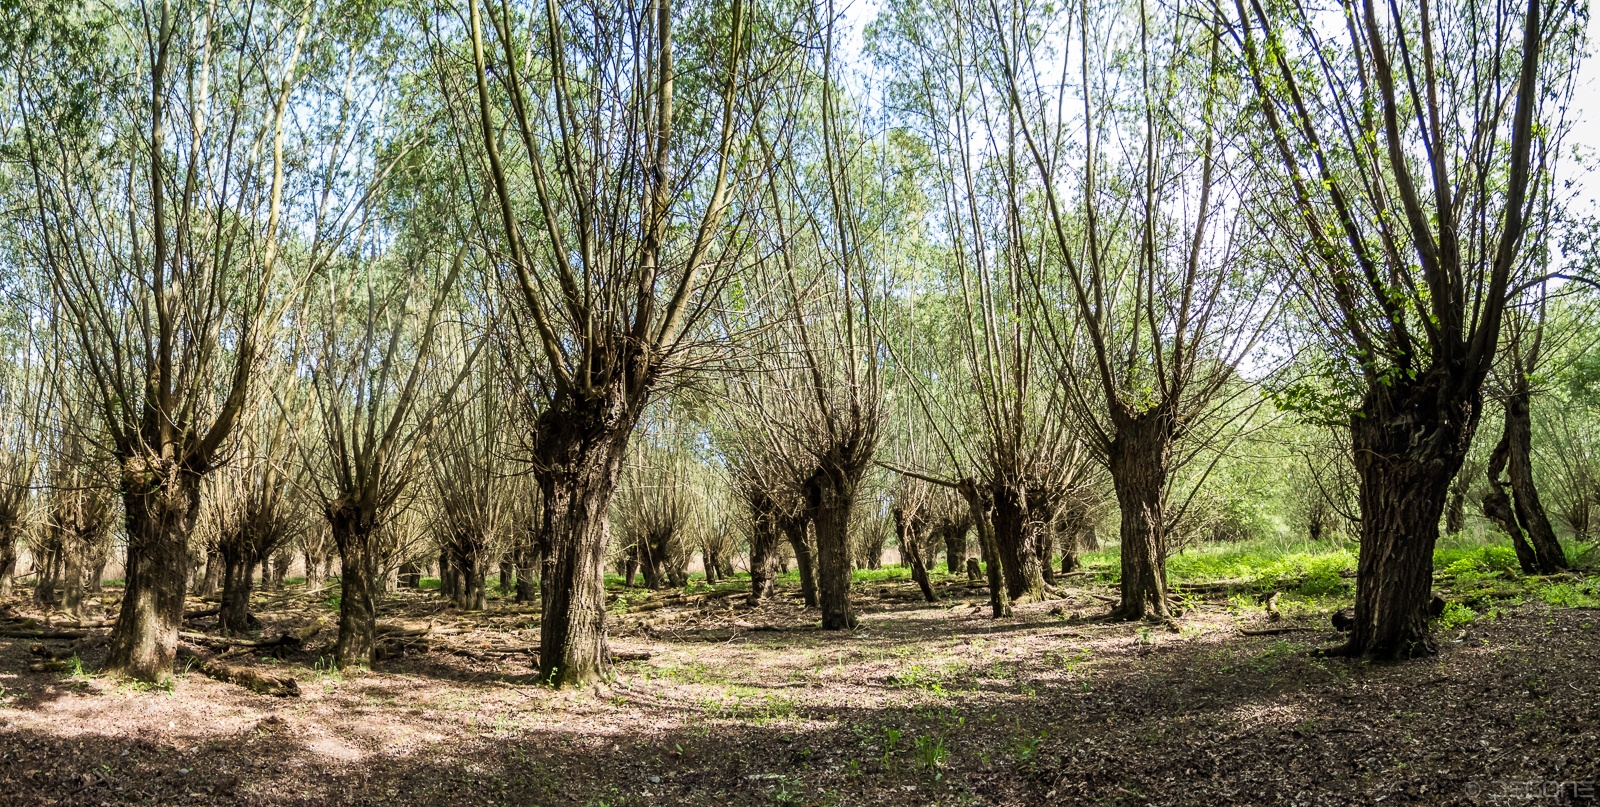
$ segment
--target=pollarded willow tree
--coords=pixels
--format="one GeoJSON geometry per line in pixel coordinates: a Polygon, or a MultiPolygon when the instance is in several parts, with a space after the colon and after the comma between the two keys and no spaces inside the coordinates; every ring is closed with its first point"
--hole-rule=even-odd
{"type": "Polygon", "coordinates": [[[299,60],[318,23],[315,4],[245,8],[231,5],[129,2],[88,10],[43,9],[29,18],[10,53],[23,125],[16,151],[22,156],[24,261],[47,279],[74,347],[69,371],[81,378],[117,464],[128,542],[126,594],[111,639],[107,670],[151,681],[171,672],[189,564],[187,545],[200,500],[202,482],[241,416],[261,352],[281,318],[280,244],[285,222],[284,190],[305,143],[286,123],[304,72],[299,60]]]}
{"type": "Polygon", "coordinates": [[[1355,623],[1341,654],[1371,658],[1405,658],[1434,652],[1426,615],[1438,524],[1451,481],[1464,462],[1481,417],[1484,383],[1503,333],[1511,293],[1531,270],[1524,238],[1547,190],[1537,175],[1553,168],[1582,33],[1575,6],[1534,1],[1456,4],[1345,2],[1326,13],[1254,0],[1234,0],[1228,29],[1258,102],[1255,109],[1270,140],[1261,155],[1288,194],[1277,222],[1299,251],[1298,286],[1328,325],[1322,334],[1343,359],[1338,385],[1347,395],[1328,403],[1347,412],[1359,486],[1361,541],[1355,623]]]}
{"type": "Polygon", "coordinates": [[[311,395],[315,398],[321,459],[313,459],[308,441],[301,442],[309,462],[325,472],[314,475],[314,490],[341,556],[340,628],[334,658],[339,667],[370,667],[376,655],[375,611],[379,594],[380,546],[403,509],[427,452],[427,440],[487,341],[470,318],[453,309],[457,284],[471,249],[464,237],[451,254],[440,254],[438,232],[426,228],[408,233],[383,260],[356,257],[328,266],[318,320],[308,341],[311,395]]]}
{"type": "Polygon", "coordinates": [[[1064,396],[1109,472],[1121,513],[1121,598],[1112,619],[1168,618],[1165,572],[1169,533],[1185,508],[1172,497],[1180,466],[1197,454],[1177,448],[1183,439],[1211,443],[1223,435],[1220,427],[1250,408],[1233,405],[1248,389],[1235,372],[1258,344],[1276,309],[1274,287],[1252,273],[1244,257],[1245,219],[1236,212],[1255,203],[1248,161],[1240,158],[1241,126],[1236,84],[1226,72],[1219,36],[1204,2],[1157,7],[1142,2],[1136,15],[1084,1],[1060,14],[1022,4],[990,5],[965,14],[993,60],[983,65],[1009,115],[1002,133],[1029,170],[1006,184],[1011,205],[1037,232],[1026,260],[1041,301],[1064,396]]]}
{"type": "MultiPolygon", "coordinates": [[[[742,199],[756,186],[748,180],[764,166],[748,152],[772,73],[763,68],[785,44],[768,9],[750,9],[742,0],[677,5],[661,0],[641,5],[545,2],[471,4],[459,17],[468,20],[473,86],[452,100],[477,141],[461,143],[478,157],[480,181],[495,205],[484,221],[508,292],[519,304],[513,317],[530,377],[530,459],[541,493],[546,556],[539,678],[556,686],[581,685],[601,675],[605,608],[601,578],[610,503],[632,431],[657,385],[690,368],[706,315],[741,262],[742,199]]],[[[454,87],[455,64],[440,58],[445,87],[454,87]]]]}

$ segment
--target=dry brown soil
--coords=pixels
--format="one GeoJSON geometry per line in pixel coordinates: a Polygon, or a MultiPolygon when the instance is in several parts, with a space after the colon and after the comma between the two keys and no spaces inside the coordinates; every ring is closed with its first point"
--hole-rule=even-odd
{"type": "MultiPolygon", "coordinates": [[[[988,619],[981,594],[954,586],[940,605],[915,602],[909,582],[861,586],[862,627],[850,633],[821,632],[790,591],[755,611],[733,607],[740,598],[710,599],[613,619],[611,650],[651,657],[617,664],[615,682],[603,688],[556,692],[540,686],[524,649],[537,642],[537,614],[499,602],[483,613],[462,614],[415,593],[392,602],[383,623],[434,631],[370,673],[332,673],[319,662],[332,633],[317,635],[304,650],[231,659],[299,679],[300,698],[273,698],[180,669],[166,688],[132,685],[94,674],[106,651],[92,636],[81,645],[82,673],[29,671],[31,639],[0,639],[0,805],[46,804],[803,805],[1045,804],[1274,805],[1369,804],[1600,804],[1600,611],[1556,609],[1539,602],[1507,607],[1501,619],[1442,634],[1438,657],[1390,666],[1319,659],[1305,651],[1337,641],[1321,617],[1302,616],[1304,632],[1244,637],[1239,629],[1268,627],[1261,612],[1216,599],[1165,627],[1095,623],[1106,589],[1073,588],[1069,599],[1020,606],[1012,619],[988,619]]],[[[328,593],[260,597],[259,613],[267,636],[313,621],[328,593]]],[[[10,628],[21,618],[51,619],[12,600],[10,628]]]]}

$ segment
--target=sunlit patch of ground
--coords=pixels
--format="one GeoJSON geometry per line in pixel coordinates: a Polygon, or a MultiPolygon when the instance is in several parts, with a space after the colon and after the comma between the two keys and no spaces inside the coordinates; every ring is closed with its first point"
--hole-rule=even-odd
{"type": "MultiPolygon", "coordinates": [[[[1104,587],[1070,588],[1066,599],[1018,606],[1010,619],[990,620],[984,595],[955,584],[939,604],[918,603],[908,580],[874,580],[860,591],[861,626],[851,632],[823,633],[790,593],[753,611],[728,598],[613,619],[612,650],[650,654],[649,660],[620,663],[607,687],[557,692],[538,686],[527,655],[456,654],[443,646],[386,660],[376,672],[340,674],[324,668],[320,646],[272,662],[237,659],[296,676],[303,696],[279,700],[181,671],[167,688],[127,685],[92,674],[26,673],[29,641],[0,639],[0,788],[4,803],[618,805],[1127,803],[1132,804],[1488,804],[1502,781],[1581,782],[1598,778],[1600,699],[1600,612],[1507,601],[1499,617],[1441,631],[1441,655],[1396,666],[1314,659],[1307,651],[1336,642],[1323,613],[1292,613],[1276,623],[1248,599],[1200,598],[1173,624],[1102,624],[1104,587]],[[1242,636],[1239,628],[1303,628],[1268,636],[1242,636]]],[[[460,647],[510,646],[537,640],[533,615],[505,609],[462,615],[415,597],[397,602],[388,618],[432,621],[460,647]]],[[[308,618],[309,603],[260,614],[269,627],[308,618]]],[[[102,649],[83,653],[85,669],[96,670],[102,649]]]]}

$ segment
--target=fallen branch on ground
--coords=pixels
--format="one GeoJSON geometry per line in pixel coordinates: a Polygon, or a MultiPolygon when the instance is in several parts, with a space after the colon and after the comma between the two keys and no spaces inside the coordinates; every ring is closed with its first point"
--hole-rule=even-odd
{"type": "Polygon", "coordinates": [[[261,694],[282,697],[298,697],[300,693],[296,679],[288,676],[270,675],[248,667],[227,664],[205,655],[198,648],[179,644],[177,656],[193,662],[195,669],[216,680],[241,686],[261,694]]]}

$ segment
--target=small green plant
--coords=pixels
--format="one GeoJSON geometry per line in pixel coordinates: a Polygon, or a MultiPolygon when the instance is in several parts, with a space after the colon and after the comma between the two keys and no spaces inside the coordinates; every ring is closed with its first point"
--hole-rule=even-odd
{"type": "Polygon", "coordinates": [[[1138,628],[1137,643],[1141,645],[1153,645],[1154,641],[1151,630],[1148,626],[1138,628]]]}
{"type": "Polygon", "coordinates": [[[1447,604],[1441,614],[1435,618],[1435,625],[1440,628],[1447,629],[1452,629],[1471,624],[1479,618],[1479,614],[1472,609],[1458,603],[1452,602],[1447,604]]]}
{"type": "Polygon", "coordinates": [[[1533,592],[1542,600],[1552,605],[1571,608],[1589,608],[1600,607],[1600,594],[1592,585],[1584,586],[1572,583],[1551,583],[1536,587],[1533,592]]]}
{"type": "Polygon", "coordinates": [[[1011,745],[1011,754],[1018,763],[1027,763],[1033,760],[1037,755],[1041,744],[1048,737],[1048,732],[1041,729],[1037,736],[1022,734],[1013,738],[1011,745]]]}
{"type": "Polygon", "coordinates": [[[885,739],[885,748],[886,752],[891,752],[897,749],[902,734],[901,730],[886,727],[884,731],[885,739]]]}
{"type": "Polygon", "coordinates": [[[312,668],[314,672],[326,678],[337,680],[343,680],[342,670],[338,666],[336,658],[329,656],[321,656],[313,664],[312,668]]]}
{"type": "Polygon", "coordinates": [[[342,601],[340,595],[335,594],[330,596],[323,601],[324,605],[331,610],[340,610],[342,601]]]}
{"type": "Polygon", "coordinates": [[[918,764],[925,770],[934,771],[941,767],[949,757],[949,752],[942,738],[926,735],[916,738],[914,749],[914,756],[918,764]]]}

